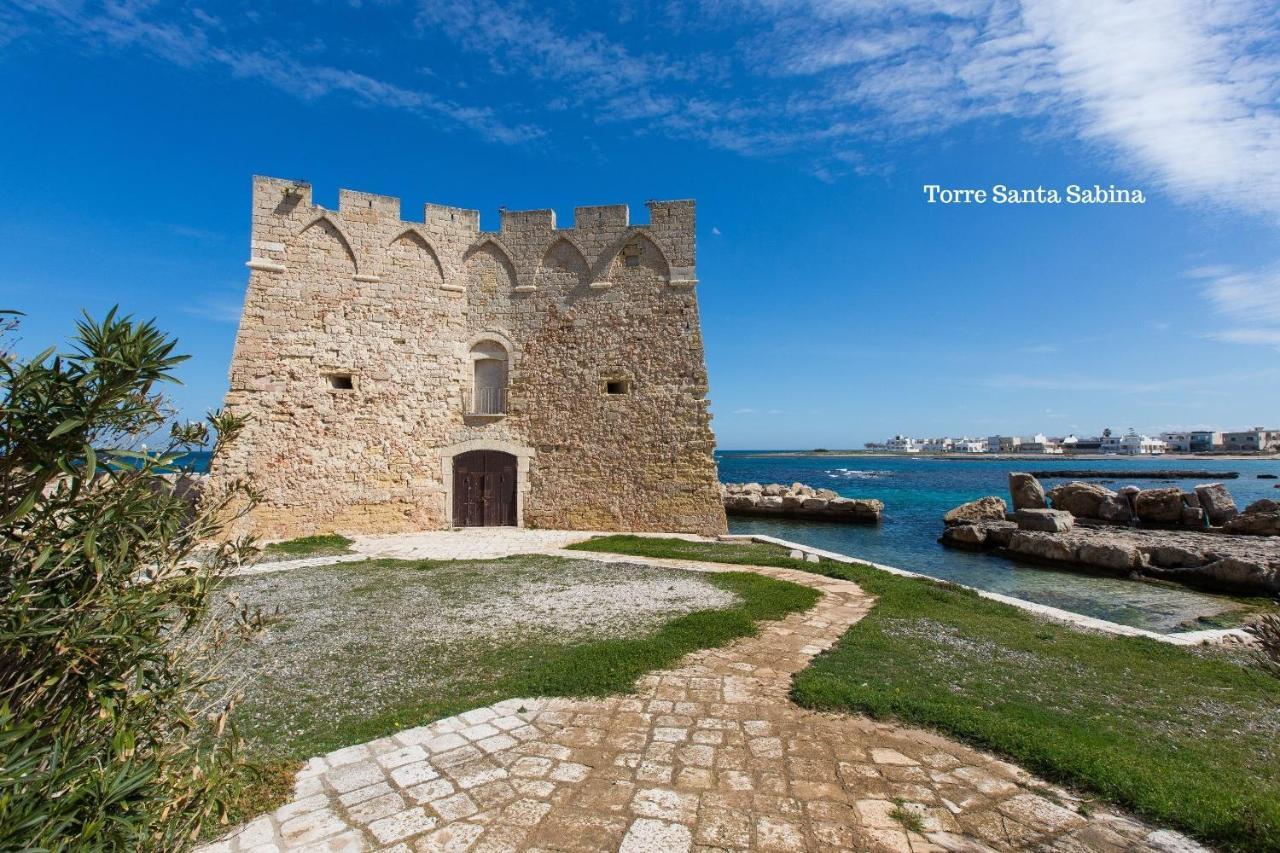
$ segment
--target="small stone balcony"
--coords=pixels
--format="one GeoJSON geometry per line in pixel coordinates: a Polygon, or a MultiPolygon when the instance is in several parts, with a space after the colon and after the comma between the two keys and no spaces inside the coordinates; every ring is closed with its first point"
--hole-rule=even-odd
{"type": "Polygon", "coordinates": [[[480,386],[464,390],[463,400],[464,414],[469,417],[501,417],[507,415],[508,395],[508,388],[504,386],[480,386]]]}

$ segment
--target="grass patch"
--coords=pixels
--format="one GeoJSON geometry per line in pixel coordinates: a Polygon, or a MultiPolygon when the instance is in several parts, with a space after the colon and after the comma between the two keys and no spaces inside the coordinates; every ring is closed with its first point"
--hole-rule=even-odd
{"type": "Polygon", "coordinates": [[[690,651],[719,646],[756,631],[755,623],[812,607],[820,595],[812,589],[746,572],[702,574],[637,565],[608,564],[538,555],[490,561],[369,561],[252,576],[230,582],[243,601],[283,607],[285,618],[269,632],[265,644],[245,651],[227,670],[249,674],[236,725],[262,770],[230,805],[238,817],[260,813],[289,794],[288,774],[300,760],[509,698],[523,696],[599,696],[629,691],[643,674],[672,664],[690,651]],[[541,605],[561,621],[546,625],[541,615],[528,613],[541,605]],[[581,621],[587,626],[578,632],[567,627],[581,621]]]}
{"type": "Polygon", "coordinates": [[[788,567],[854,581],[879,599],[875,608],[794,680],[793,696],[806,707],[857,712],[932,727],[975,745],[1004,754],[1048,780],[1089,790],[1154,821],[1170,824],[1220,847],[1241,850],[1280,850],[1280,682],[1234,661],[1142,638],[1114,637],[1077,631],[949,585],[898,577],[866,566],[790,560],[783,549],[768,544],[736,545],[610,536],[572,547],[588,550],[788,567]]]}
{"type": "Polygon", "coordinates": [[[924,825],[922,817],[917,813],[909,809],[905,808],[902,802],[896,801],[894,809],[889,812],[890,819],[897,821],[906,831],[918,833],[922,833],[924,829],[924,825]]]}
{"type": "Polygon", "coordinates": [[[336,533],[332,533],[298,538],[266,545],[263,549],[263,556],[270,559],[291,559],[318,556],[330,556],[349,553],[353,540],[336,533]]]}

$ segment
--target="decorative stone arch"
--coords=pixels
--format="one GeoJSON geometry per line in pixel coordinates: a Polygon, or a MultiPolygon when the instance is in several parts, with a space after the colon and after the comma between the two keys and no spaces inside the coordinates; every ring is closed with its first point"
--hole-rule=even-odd
{"type": "Polygon", "coordinates": [[[608,262],[601,265],[599,280],[591,282],[593,288],[602,289],[612,286],[611,279],[615,265],[624,257],[627,247],[637,243],[647,244],[656,255],[660,262],[659,276],[661,280],[670,282],[672,273],[672,269],[667,251],[657,242],[649,232],[639,227],[630,229],[617,243],[615,248],[608,256],[608,262]]]}
{"type": "Polygon", "coordinates": [[[556,248],[562,244],[567,245],[577,256],[581,260],[586,281],[589,282],[593,280],[592,267],[585,251],[580,243],[571,235],[563,233],[554,236],[540,256],[537,271],[535,275],[535,283],[541,283],[546,269],[547,259],[556,248]]]}
{"type": "Polygon", "coordinates": [[[463,413],[468,422],[500,419],[508,414],[508,395],[515,369],[516,357],[515,347],[507,336],[498,331],[486,331],[471,337],[461,355],[462,367],[463,413]]]}
{"type": "MultiPolygon", "coordinates": [[[[464,254],[462,265],[463,276],[466,275],[469,264],[481,251],[489,247],[496,253],[507,272],[515,290],[521,290],[520,280],[514,259],[514,255],[508,247],[496,236],[487,236],[468,248],[464,254]]],[[[533,289],[529,287],[523,289],[533,289]]]]}
{"type": "Polygon", "coordinates": [[[311,228],[323,222],[329,225],[337,234],[340,242],[343,246],[352,264],[354,274],[357,279],[361,278],[361,265],[358,260],[350,237],[337,220],[326,211],[314,217],[297,230],[294,238],[299,239],[311,228]]]}
{"type": "Polygon", "coordinates": [[[484,330],[472,336],[466,343],[462,353],[464,360],[468,358],[469,353],[479,344],[490,341],[500,344],[506,351],[509,362],[514,365],[518,358],[517,349],[508,336],[503,332],[496,330],[484,330]]]}
{"type": "Polygon", "coordinates": [[[439,253],[432,242],[422,230],[415,226],[410,226],[397,233],[387,244],[385,248],[389,249],[403,239],[408,238],[411,242],[415,242],[425,250],[429,256],[439,277],[441,289],[454,289],[449,287],[439,253]]]}
{"type": "Polygon", "coordinates": [[[449,519],[449,526],[453,526],[454,480],[454,461],[457,456],[470,451],[479,450],[492,450],[506,453],[515,456],[517,463],[516,504],[516,527],[525,527],[524,504],[530,489],[529,469],[536,452],[532,448],[504,440],[483,438],[464,441],[440,449],[441,470],[445,488],[444,503],[444,517],[449,519]]]}

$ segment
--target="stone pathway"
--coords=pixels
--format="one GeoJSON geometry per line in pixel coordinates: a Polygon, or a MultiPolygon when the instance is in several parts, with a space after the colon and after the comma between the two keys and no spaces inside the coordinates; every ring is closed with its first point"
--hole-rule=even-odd
{"type": "Polygon", "coordinates": [[[479,527],[378,537],[366,536],[357,537],[351,548],[356,553],[370,557],[402,559],[495,559],[520,554],[536,553],[561,548],[602,534],[590,532],[543,530],[508,527],[486,528],[479,527]]]}
{"type": "MultiPolygon", "coordinates": [[[[736,850],[792,851],[1199,850],[1190,840],[1095,806],[1083,817],[1075,797],[1010,765],[937,735],[854,716],[810,712],[788,701],[791,677],[870,609],[874,602],[855,585],[793,570],[749,567],[753,571],[818,588],[824,596],[812,610],[762,625],[759,635],[688,655],[676,667],[644,677],[633,695],[594,700],[513,699],[311,760],[299,774],[293,801],[201,849],[203,853],[375,850],[411,851],[703,851],[736,850]]],[[[705,571],[729,570],[723,566],[684,564],[705,571]]],[[[602,560],[650,561],[596,554],[602,560]]]]}

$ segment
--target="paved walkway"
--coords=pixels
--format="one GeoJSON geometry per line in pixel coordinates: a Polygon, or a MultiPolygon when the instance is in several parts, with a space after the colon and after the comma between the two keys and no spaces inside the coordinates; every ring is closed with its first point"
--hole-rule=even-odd
{"type": "Polygon", "coordinates": [[[590,532],[542,530],[509,527],[511,528],[472,528],[378,537],[358,536],[351,549],[362,555],[385,558],[408,559],[493,559],[520,554],[536,553],[560,548],[604,534],[590,532]]]}
{"type": "MultiPolygon", "coordinates": [[[[688,655],[676,667],[644,677],[633,695],[597,700],[513,699],[311,760],[299,775],[293,801],[204,848],[205,853],[290,850],[499,851],[517,850],[596,851],[766,850],[775,851],[1188,850],[1201,849],[1176,833],[1159,831],[1100,807],[1082,817],[1075,797],[1016,768],[935,734],[847,715],[823,714],[801,709],[787,699],[792,676],[870,609],[874,602],[854,584],[787,569],[750,568],[754,571],[821,589],[823,597],[812,610],[761,626],[759,635],[688,655]]],[[[725,570],[724,566],[596,555],[600,559],[725,570]]]]}

